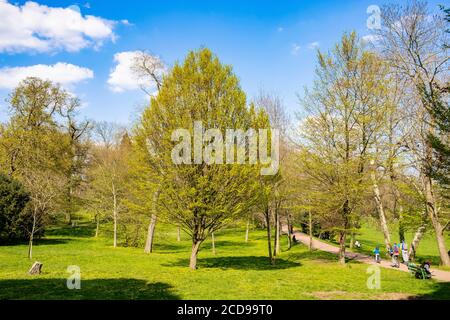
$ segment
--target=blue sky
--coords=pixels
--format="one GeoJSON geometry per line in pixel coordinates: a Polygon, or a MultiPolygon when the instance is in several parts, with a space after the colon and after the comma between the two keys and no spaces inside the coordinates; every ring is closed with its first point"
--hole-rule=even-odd
{"type": "MultiPolygon", "coordinates": [[[[61,62],[92,70],[94,76],[68,85],[69,90],[79,96],[83,103],[80,117],[98,120],[116,121],[124,124],[137,117],[137,110],[147,103],[145,96],[140,90],[131,90],[118,93],[111,90],[107,83],[110,72],[115,66],[114,55],[121,52],[139,50],[147,50],[161,58],[169,67],[184,57],[189,50],[206,46],[219,56],[222,62],[232,65],[250,99],[257,94],[260,88],[276,93],[282,97],[288,109],[292,113],[299,108],[296,95],[303,92],[303,86],[311,84],[314,75],[315,57],[315,46],[325,51],[338,41],[344,31],[356,30],[362,36],[370,33],[365,24],[369,16],[366,11],[371,4],[381,5],[390,1],[377,2],[373,0],[261,1],[215,1],[211,0],[171,1],[136,0],[120,1],[92,0],[86,2],[38,0],[37,4],[51,8],[65,8],[78,5],[82,19],[93,16],[115,22],[110,25],[111,33],[96,33],[96,45],[82,45],[75,49],[67,49],[60,35],[56,47],[37,50],[30,45],[21,48],[5,45],[1,48],[2,38],[13,32],[0,24],[0,75],[2,68],[26,67],[39,64],[52,65],[61,62]]],[[[10,90],[0,83],[0,120],[6,120],[6,104],[4,100],[10,90]]],[[[19,8],[25,1],[8,2],[19,8]]],[[[434,7],[440,1],[431,1],[430,7],[434,7]]]]}

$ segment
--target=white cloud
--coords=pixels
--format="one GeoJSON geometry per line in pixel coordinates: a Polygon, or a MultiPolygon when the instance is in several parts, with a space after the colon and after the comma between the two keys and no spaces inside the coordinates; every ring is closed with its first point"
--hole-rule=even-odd
{"type": "Polygon", "coordinates": [[[45,65],[41,64],[24,67],[6,67],[0,68],[0,89],[12,89],[18,85],[18,83],[28,77],[38,77],[45,80],[49,80],[67,87],[79,82],[89,79],[93,79],[94,75],[93,71],[87,68],[81,67],[71,64],[59,62],[53,65],[45,65]]]}
{"type": "Polygon", "coordinates": [[[296,56],[296,54],[297,56],[301,48],[301,46],[296,43],[292,44],[291,54],[296,56]]]}
{"type": "Polygon", "coordinates": [[[90,46],[100,46],[104,41],[109,39],[114,41],[116,36],[113,31],[115,22],[91,15],[82,15],[78,6],[72,6],[68,8],[54,7],[50,7],[30,1],[21,6],[12,4],[5,0],[0,0],[0,52],[7,52],[12,53],[29,51],[36,52],[48,52],[60,50],[75,52],[90,46]]]}
{"type": "MultiPolygon", "coordinates": [[[[150,86],[154,81],[145,76],[140,76],[133,72],[133,66],[137,59],[143,55],[143,54],[147,56],[149,60],[148,62],[160,63],[162,64],[158,57],[151,56],[141,51],[127,51],[123,52],[117,53],[114,56],[115,67],[111,71],[107,82],[111,91],[119,93],[139,89],[143,86],[150,86]]],[[[165,72],[165,69],[158,69],[156,73],[160,74],[165,72]]]]}
{"type": "Polygon", "coordinates": [[[307,47],[308,47],[309,50],[314,50],[318,48],[320,44],[318,44],[320,43],[316,41],[314,42],[309,43],[307,47]]]}
{"type": "Polygon", "coordinates": [[[67,8],[72,10],[81,14],[81,10],[79,6],[77,5],[71,5],[68,7],[67,8]]]}
{"type": "Polygon", "coordinates": [[[128,26],[132,26],[133,24],[128,21],[127,19],[123,19],[122,21],[121,19],[121,23],[124,25],[128,26]]]}
{"type": "Polygon", "coordinates": [[[116,65],[110,73],[109,78],[107,82],[111,90],[118,93],[123,92],[129,90],[134,90],[139,89],[139,80],[137,76],[132,72],[132,66],[136,57],[139,52],[137,51],[130,51],[126,52],[121,52],[114,55],[114,62],[116,62],[116,65]]]}
{"type": "Polygon", "coordinates": [[[284,30],[284,28],[282,27],[278,27],[277,30],[279,32],[283,32],[284,30]]]}
{"type": "Polygon", "coordinates": [[[381,40],[381,36],[377,35],[365,35],[367,36],[363,36],[362,39],[361,39],[364,44],[366,44],[370,43],[375,44],[381,40]]]}

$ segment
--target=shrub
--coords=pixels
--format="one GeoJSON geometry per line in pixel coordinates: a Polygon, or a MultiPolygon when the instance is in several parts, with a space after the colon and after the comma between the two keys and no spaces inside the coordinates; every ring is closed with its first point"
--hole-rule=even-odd
{"type": "Polygon", "coordinates": [[[26,232],[24,227],[28,220],[27,217],[25,208],[29,200],[29,196],[22,184],[14,180],[3,174],[0,174],[0,241],[5,241],[26,238],[26,232]]]}

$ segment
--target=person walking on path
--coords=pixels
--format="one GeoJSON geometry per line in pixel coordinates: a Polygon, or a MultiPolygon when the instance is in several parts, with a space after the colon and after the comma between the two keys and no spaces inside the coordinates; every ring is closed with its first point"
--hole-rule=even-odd
{"type": "Polygon", "coordinates": [[[392,260],[392,267],[398,268],[400,267],[399,260],[399,248],[395,242],[392,249],[391,248],[392,260]]]}
{"type": "Polygon", "coordinates": [[[375,256],[375,262],[377,263],[381,263],[380,254],[380,250],[378,246],[373,250],[373,252],[375,256]]]}
{"type": "Polygon", "coordinates": [[[401,250],[403,263],[407,265],[409,261],[408,246],[405,240],[403,240],[401,244],[401,250]]]}

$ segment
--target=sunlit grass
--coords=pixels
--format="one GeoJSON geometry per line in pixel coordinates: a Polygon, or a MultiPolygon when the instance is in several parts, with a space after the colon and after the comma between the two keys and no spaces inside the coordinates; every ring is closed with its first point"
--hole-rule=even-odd
{"type": "Polygon", "coordinates": [[[37,242],[32,262],[26,258],[27,248],[25,244],[0,247],[0,299],[219,299],[387,299],[416,297],[450,299],[449,284],[440,284],[433,281],[419,281],[406,273],[385,269],[381,269],[381,290],[371,290],[367,288],[367,264],[351,263],[344,267],[338,264],[335,256],[321,252],[310,253],[306,247],[298,245],[287,252],[285,238],[283,238],[283,252],[279,258],[276,266],[271,266],[267,260],[265,232],[260,230],[252,230],[249,243],[244,242],[244,230],[237,228],[216,233],[216,255],[212,254],[210,241],[204,244],[199,256],[199,270],[193,271],[188,268],[188,260],[191,245],[185,234],[181,242],[176,241],[176,227],[158,225],[155,252],[150,255],[145,255],[142,248],[113,248],[111,239],[106,237],[93,238],[93,226],[82,226],[78,228],[58,228],[50,232],[46,239],[37,242]],[[70,264],[81,267],[81,290],[70,290],[66,289],[67,268],[70,264]],[[33,261],[39,261],[44,264],[42,276],[29,276],[27,272],[33,261]]]}

